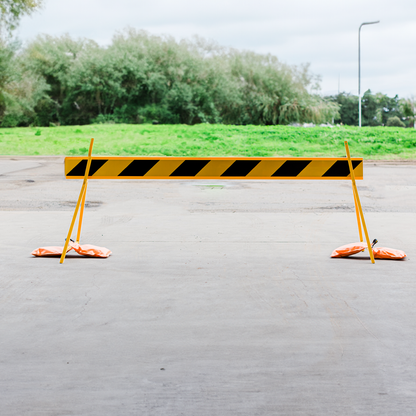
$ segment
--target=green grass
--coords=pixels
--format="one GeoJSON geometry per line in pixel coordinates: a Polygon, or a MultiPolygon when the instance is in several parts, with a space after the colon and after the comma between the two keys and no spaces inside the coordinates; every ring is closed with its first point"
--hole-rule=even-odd
{"type": "Polygon", "coordinates": [[[90,138],[95,138],[93,155],[194,156],[330,156],[337,157],[345,155],[344,140],[348,140],[352,155],[372,159],[396,160],[416,158],[416,129],[410,129],[383,127],[368,128],[346,127],[324,127],[302,128],[283,126],[242,126],[201,124],[192,126],[182,125],[135,125],[109,124],[105,125],[70,126],[43,128],[0,128],[0,155],[87,155],[90,138]]]}

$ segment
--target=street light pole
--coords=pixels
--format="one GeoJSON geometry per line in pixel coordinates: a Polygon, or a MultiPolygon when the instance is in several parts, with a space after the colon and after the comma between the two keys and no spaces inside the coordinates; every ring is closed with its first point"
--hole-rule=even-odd
{"type": "Polygon", "coordinates": [[[360,39],[361,27],[364,25],[376,24],[380,22],[381,21],[376,21],[372,22],[365,22],[361,24],[359,28],[358,41],[358,88],[359,108],[359,127],[361,128],[361,88],[361,83],[360,76],[361,78],[360,63],[360,39]]]}

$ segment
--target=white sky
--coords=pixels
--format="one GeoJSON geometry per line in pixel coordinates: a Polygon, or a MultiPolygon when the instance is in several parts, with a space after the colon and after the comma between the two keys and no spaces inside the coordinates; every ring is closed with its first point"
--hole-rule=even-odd
{"type": "Polygon", "coordinates": [[[336,94],[340,82],[340,90],[357,94],[358,90],[358,27],[363,22],[380,20],[379,24],[363,27],[361,33],[361,92],[368,90],[406,97],[416,93],[416,0],[273,0],[212,0],[208,1],[182,0],[171,1],[163,0],[144,1],[139,0],[46,0],[44,9],[32,16],[22,19],[17,37],[26,42],[40,33],[59,35],[67,33],[74,37],[86,37],[95,40],[101,44],[109,44],[114,33],[128,27],[146,30],[155,35],[168,34],[179,40],[196,35],[215,41],[224,46],[274,54],[283,62],[290,64],[311,63],[311,71],[322,76],[321,94],[336,94]]]}

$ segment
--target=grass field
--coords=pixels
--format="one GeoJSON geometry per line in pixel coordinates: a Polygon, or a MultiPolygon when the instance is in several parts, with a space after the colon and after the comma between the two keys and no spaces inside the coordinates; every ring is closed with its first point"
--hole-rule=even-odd
{"type": "Polygon", "coordinates": [[[0,155],[87,155],[90,137],[95,139],[93,154],[97,155],[190,156],[292,156],[296,157],[307,156],[345,156],[344,140],[348,140],[352,155],[372,159],[396,160],[401,159],[416,159],[416,129],[410,129],[383,127],[368,128],[346,127],[325,127],[303,128],[283,126],[242,126],[201,124],[192,126],[182,125],[145,125],[101,124],[103,125],[70,126],[42,128],[0,128],[0,155]]]}

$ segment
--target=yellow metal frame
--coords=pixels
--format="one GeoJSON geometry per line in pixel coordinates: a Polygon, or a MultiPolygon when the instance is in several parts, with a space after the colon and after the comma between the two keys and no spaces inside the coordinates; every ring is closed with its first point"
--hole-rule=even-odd
{"type": "Polygon", "coordinates": [[[360,240],[360,242],[363,242],[363,238],[361,225],[360,220],[360,215],[359,211],[355,194],[354,187],[353,189],[353,193],[355,208],[356,215],[358,227],[359,234],[360,240]]]}
{"type": "Polygon", "coordinates": [[[375,262],[373,252],[366,225],[362,208],[358,193],[358,191],[355,180],[354,169],[353,171],[348,142],[344,141],[345,146],[349,165],[353,191],[356,210],[357,221],[359,230],[360,237],[360,241],[363,241],[360,221],[360,217],[362,224],[371,260],[374,265],[375,262]],[[358,208],[358,213],[357,211],[358,208]]]}
{"type": "Polygon", "coordinates": [[[64,247],[63,252],[60,259],[60,265],[64,262],[67,250],[72,233],[75,223],[79,208],[81,205],[81,210],[78,227],[77,238],[77,242],[79,242],[81,231],[84,207],[89,173],[91,164],[92,156],[92,151],[94,140],[92,137],[90,144],[88,155],[88,160],[83,182],[80,193],[73,216],[64,247]]]}

